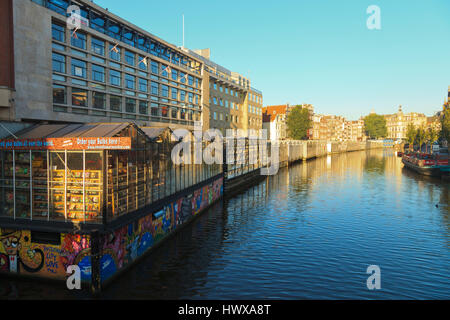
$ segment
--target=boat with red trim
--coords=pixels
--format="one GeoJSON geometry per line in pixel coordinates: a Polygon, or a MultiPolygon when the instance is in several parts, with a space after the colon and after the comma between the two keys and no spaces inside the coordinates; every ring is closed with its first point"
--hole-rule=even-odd
{"type": "Polygon", "coordinates": [[[449,155],[434,154],[411,152],[407,152],[403,154],[402,161],[406,168],[410,169],[420,174],[428,176],[440,176],[450,171],[449,160],[449,155]]]}

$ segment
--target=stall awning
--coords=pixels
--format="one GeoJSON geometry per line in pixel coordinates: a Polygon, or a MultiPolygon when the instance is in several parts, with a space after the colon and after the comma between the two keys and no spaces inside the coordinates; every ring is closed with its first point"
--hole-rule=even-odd
{"type": "Polygon", "coordinates": [[[37,125],[19,132],[15,136],[0,140],[0,150],[107,150],[127,150],[131,149],[131,137],[118,137],[118,134],[130,126],[136,126],[130,123],[92,123],[90,124],[66,124],[50,125],[52,124],[37,125]]]}

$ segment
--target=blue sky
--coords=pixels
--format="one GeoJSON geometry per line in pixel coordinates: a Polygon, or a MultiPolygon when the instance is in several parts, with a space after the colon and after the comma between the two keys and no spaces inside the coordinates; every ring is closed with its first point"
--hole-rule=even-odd
{"type": "Polygon", "coordinates": [[[145,0],[94,0],[101,6],[178,47],[182,45],[182,14],[185,14],[185,46],[191,49],[211,48],[211,59],[220,65],[249,77],[254,87],[263,91],[264,105],[310,103],[315,106],[316,113],[342,115],[350,119],[356,119],[373,111],[383,114],[396,112],[401,103],[405,112],[415,111],[431,115],[440,110],[450,84],[450,0],[291,0],[266,1],[242,0],[210,1],[190,0],[149,1],[145,0]],[[365,12],[369,5],[378,5],[381,10],[381,30],[370,30],[365,26],[369,15],[365,12]]]}

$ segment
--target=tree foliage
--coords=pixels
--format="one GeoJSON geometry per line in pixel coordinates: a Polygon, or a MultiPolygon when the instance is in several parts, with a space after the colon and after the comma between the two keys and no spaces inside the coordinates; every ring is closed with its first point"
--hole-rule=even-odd
{"type": "Polygon", "coordinates": [[[446,108],[444,108],[443,114],[441,118],[441,123],[442,127],[441,136],[448,142],[450,142],[450,106],[446,108]]]}
{"type": "Polygon", "coordinates": [[[423,127],[418,127],[416,131],[416,140],[418,144],[419,148],[419,151],[421,151],[421,148],[422,146],[425,142],[427,138],[427,136],[426,129],[423,127]]]}
{"type": "Polygon", "coordinates": [[[383,138],[387,136],[387,129],[386,122],[385,118],[381,115],[378,115],[373,113],[369,115],[364,118],[365,128],[366,133],[370,138],[375,139],[383,138]]]}
{"type": "Polygon", "coordinates": [[[414,144],[415,143],[417,134],[415,126],[411,123],[407,126],[406,139],[409,144],[411,150],[411,146],[412,148],[414,144]]]}
{"type": "Polygon", "coordinates": [[[304,109],[298,105],[291,110],[287,119],[287,124],[288,134],[291,139],[300,140],[307,139],[308,131],[311,127],[312,123],[310,119],[310,114],[308,109],[304,109]]]}

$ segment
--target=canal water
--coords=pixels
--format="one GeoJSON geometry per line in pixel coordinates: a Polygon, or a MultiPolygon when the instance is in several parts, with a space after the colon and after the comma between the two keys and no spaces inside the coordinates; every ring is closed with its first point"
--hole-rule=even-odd
{"type": "MultiPolygon", "coordinates": [[[[334,155],[281,169],[278,175],[267,179],[258,185],[233,198],[217,204],[109,286],[101,296],[106,299],[450,299],[450,225],[449,184],[436,179],[419,176],[405,169],[391,149],[334,155]],[[368,277],[367,270],[368,265],[379,265],[381,272],[381,290],[368,290],[366,283],[368,277]]],[[[2,280],[5,298],[89,298],[86,292],[69,292],[62,284],[50,285],[34,282],[2,280]]]]}

